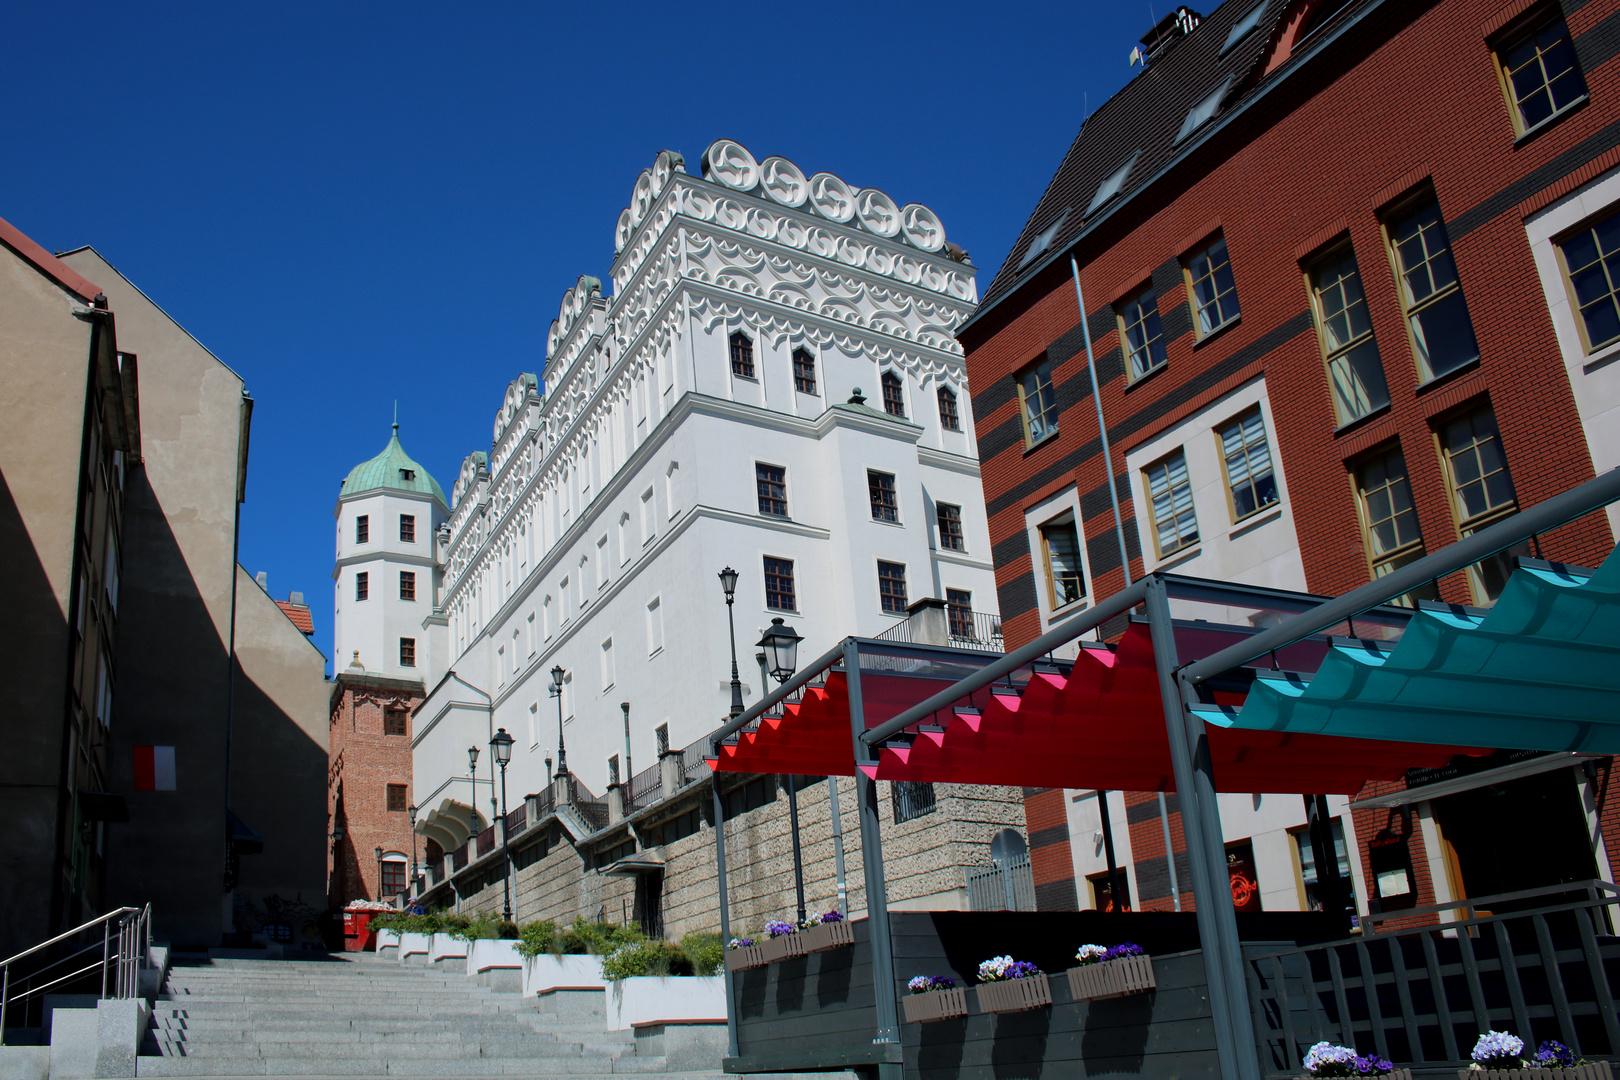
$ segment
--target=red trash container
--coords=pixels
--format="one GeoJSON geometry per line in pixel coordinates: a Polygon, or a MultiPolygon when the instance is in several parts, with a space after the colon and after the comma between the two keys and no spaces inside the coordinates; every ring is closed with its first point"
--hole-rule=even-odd
{"type": "Polygon", "coordinates": [[[369,924],[376,912],[365,910],[344,910],[344,946],[346,952],[375,951],[376,931],[369,929],[369,924]]]}

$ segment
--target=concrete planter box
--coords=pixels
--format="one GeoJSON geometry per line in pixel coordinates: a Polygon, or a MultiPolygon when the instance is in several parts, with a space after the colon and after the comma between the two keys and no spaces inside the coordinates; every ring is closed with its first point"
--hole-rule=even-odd
{"type": "Polygon", "coordinates": [[[733,949],[727,949],[725,953],[725,964],[728,971],[746,970],[766,965],[763,946],[757,944],[733,949]]]}
{"type": "Polygon", "coordinates": [[[424,965],[428,963],[431,952],[433,935],[420,933],[402,932],[399,936],[400,941],[398,958],[403,964],[424,965]]]}
{"type": "Polygon", "coordinates": [[[489,987],[499,992],[521,993],[525,959],[517,952],[517,941],[506,939],[472,941],[467,963],[467,976],[477,979],[477,985],[489,987]]]}
{"type": "MultiPolygon", "coordinates": [[[[1611,1067],[1607,1060],[1569,1068],[1533,1068],[1513,1070],[1483,1069],[1463,1069],[1458,1072],[1460,1080],[1612,1080],[1611,1067]]],[[[1405,1073],[1405,1080],[1410,1080],[1410,1070],[1396,1070],[1393,1075],[1405,1073]]]]}
{"type": "Polygon", "coordinates": [[[655,1025],[700,1024],[724,1024],[726,1019],[724,976],[643,976],[624,979],[608,983],[606,998],[606,1031],[625,1030],[655,1025]]]}
{"type": "Polygon", "coordinates": [[[806,954],[804,935],[801,931],[763,940],[759,947],[766,963],[775,962],[806,954]]]}
{"type": "Polygon", "coordinates": [[[379,955],[389,959],[397,960],[399,956],[400,932],[392,930],[378,930],[376,949],[379,955]]]}
{"type": "Polygon", "coordinates": [[[791,936],[800,938],[803,951],[807,953],[826,951],[837,948],[854,946],[853,926],[846,920],[832,923],[824,923],[801,930],[796,934],[791,936]]]}
{"type": "Polygon", "coordinates": [[[522,992],[524,996],[533,996],[559,990],[600,990],[606,988],[606,981],[602,974],[601,957],[592,955],[567,955],[559,956],[543,953],[528,960],[523,970],[522,992]]]}
{"type": "Polygon", "coordinates": [[[1052,999],[1049,978],[1045,972],[1035,976],[982,983],[975,988],[980,1012],[990,1014],[1028,1011],[1051,1005],[1052,999]]]}
{"type": "Polygon", "coordinates": [[[1144,955],[1117,959],[1104,962],[1083,965],[1068,969],[1067,974],[1071,995],[1074,1000],[1102,1000],[1150,990],[1156,986],[1151,957],[1144,955]]]}
{"type": "Polygon", "coordinates": [[[429,962],[435,966],[453,967],[465,973],[465,961],[468,951],[468,942],[458,939],[447,933],[434,933],[431,938],[428,956],[429,962]]]}
{"type": "Polygon", "coordinates": [[[935,991],[909,995],[901,999],[905,1021],[909,1023],[926,1023],[967,1015],[967,987],[958,987],[949,990],[935,991]]]}

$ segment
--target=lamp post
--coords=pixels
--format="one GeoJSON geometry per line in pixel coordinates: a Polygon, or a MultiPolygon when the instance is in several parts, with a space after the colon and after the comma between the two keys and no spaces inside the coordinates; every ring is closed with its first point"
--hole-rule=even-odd
{"type": "Polygon", "coordinates": [[[721,582],[728,611],[728,622],[730,630],[731,658],[731,701],[729,717],[734,718],[744,713],[744,707],[738,668],[733,607],[734,603],[734,593],[739,575],[737,571],[727,565],[718,575],[721,582]]]}
{"type": "Polygon", "coordinates": [[[375,848],[375,853],[378,876],[378,886],[376,894],[377,899],[381,900],[383,887],[382,876],[382,870],[383,848],[379,846],[375,848]]]}
{"type": "Polygon", "coordinates": [[[476,762],[480,752],[478,746],[474,745],[468,748],[468,753],[472,793],[469,803],[469,842],[473,842],[478,832],[477,823],[476,794],[476,762]]]}
{"type": "MultiPolygon", "coordinates": [[[[803,637],[786,625],[781,617],[775,617],[756,646],[765,650],[758,655],[759,665],[782,685],[791,677],[796,669],[796,649],[803,637]]],[[[804,883],[796,792],[797,786],[796,776],[790,774],[787,778],[798,921],[802,926],[807,916],[804,894],[804,883]]],[[[834,780],[828,776],[828,783],[834,780]]]]}
{"type": "Polygon", "coordinates": [[[413,895],[420,892],[420,881],[417,854],[417,840],[415,829],[418,812],[418,807],[414,803],[408,806],[408,812],[412,835],[411,891],[413,895]]]}
{"type": "Polygon", "coordinates": [[[503,878],[504,901],[503,916],[506,921],[512,921],[512,915],[510,885],[510,859],[507,838],[507,822],[505,776],[514,740],[502,726],[491,740],[490,746],[500,770],[501,782],[501,793],[500,813],[504,871],[503,878]]]}
{"type": "Polygon", "coordinates": [[[551,694],[557,698],[559,731],[556,778],[561,779],[567,776],[566,753],[564,737],[563,691],[566,672],[559,664],[553,667],[550,672],[552,683],[551,694]]]}

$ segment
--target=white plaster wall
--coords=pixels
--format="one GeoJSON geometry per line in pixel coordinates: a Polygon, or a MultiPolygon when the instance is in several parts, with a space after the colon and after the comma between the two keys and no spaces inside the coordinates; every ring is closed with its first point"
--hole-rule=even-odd
{"type": "Polygon", "coordinates": [[[422,621],[433,611],[441,576],[435,559],[433,537],[446,512],[429,496],[381,489],[340,498],[337,508],[336,563],[334,569],[334,666],[337,671],[349,666],[357,649],[368,672],[402,678],[424,679],[430,643],[422,621]],[[417,668],[407,670],[399,665],[399,638],[414,638],[417,642],[417,668]],[[416,601],[399,599],[399,571],[416,573],[416,601]],[[414,515],[416,542],[406,544],[399,539],[399,516],[414,515]],[[355,578],[361,572],[368,573],[368,600],[355,600],[355,578]],[[357,517],[368,516],[369,540],[365,545],[355,543],[357,517]]]}
{"type": "Polygon", "coordinates": [[[1148,572],[1161,569],[1188,575],[1303,592],[1306,586],[1286,477],[1286,467],[1279,450],[1264,378],[1258,377],[1179,424],[1129,448],[1126,463],[1145,568],[1148,572]],[[1220,440],[1215,429],[1258,403],[1264,419],[1279,496],[1279,503],[1235,523],[1229,506],[1220,440]],[[1179,448],[1185,451],[1200,539],[1197,544],[1160,559],[1156,554],[1151,509],[1144,474],[1146,468],[1179,448]]]}
{"type": "MultiPolygon", "coordinates": [[[[1601,474],[1620,465],[1620,342],[1587,354],[1577,325],[1579,318],[1563,276],[1556,239],[1560,239],[1583,223],[1620,209],[1620,170],[1612,171],[1529,217],[1524,224],[1578,413],[1582,422],[1595,471],[1601,474]]],[[[1611,529],[1620,536],[1620,505],[1611,505],[1607,511],[1611,529]]]]}

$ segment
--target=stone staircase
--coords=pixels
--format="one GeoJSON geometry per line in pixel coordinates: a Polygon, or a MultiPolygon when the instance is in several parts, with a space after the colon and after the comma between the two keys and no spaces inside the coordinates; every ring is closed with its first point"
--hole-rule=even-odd
{"type": "MultiPolygon", "coordinates": [[[[235,959],[177,955],[154,1006],[151,1027],[137,1062],[137,1076],[472,1077],[582,1078],[669,1072],[664,1057],[638,1056],[631,1032],[605,1032],[600,1004],[581,1003],[592,995],[557,994],[549,1001],[476,987],[461,973],[403,966],[365,954],[315,960],[235,959]]],[[[679,1073],[694,1080],[718,1080],[719,1060],[713,1073],[679,1073]]]]}

